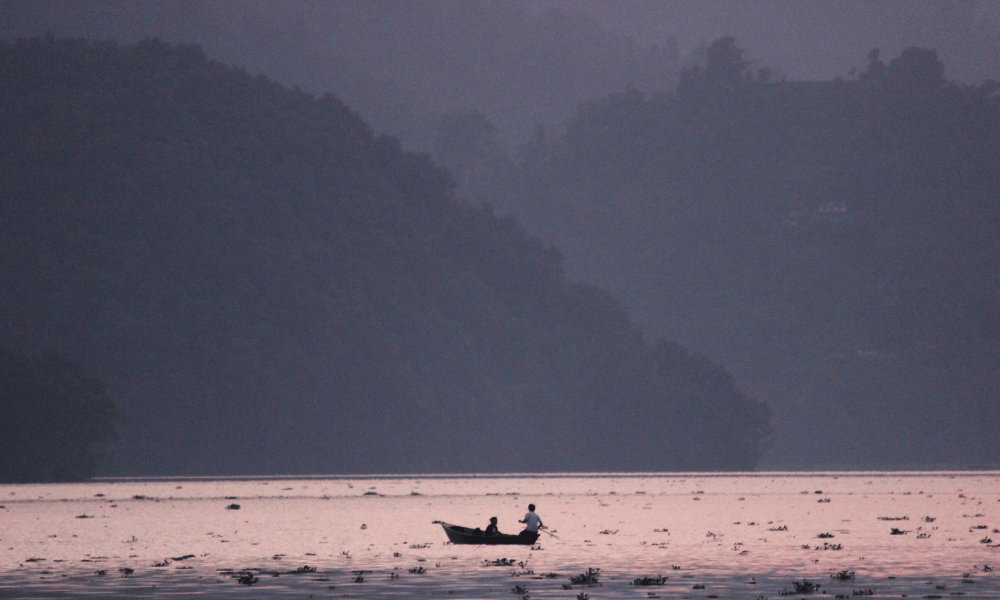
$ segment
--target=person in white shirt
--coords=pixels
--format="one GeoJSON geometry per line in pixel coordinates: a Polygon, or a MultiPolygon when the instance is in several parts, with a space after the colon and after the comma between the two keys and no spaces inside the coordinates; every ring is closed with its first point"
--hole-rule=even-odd
{"type": "Polygon", "coordinates": [[[524,539],[530,538],[530,542],[533,543],[539,536],[538,530],[540,527],[544,527],[541,520],[535,512],[535,504],[529,504],[528,511],[523,519],[517,522],[525,524],[525,529],[518,535],[524,539]]]}

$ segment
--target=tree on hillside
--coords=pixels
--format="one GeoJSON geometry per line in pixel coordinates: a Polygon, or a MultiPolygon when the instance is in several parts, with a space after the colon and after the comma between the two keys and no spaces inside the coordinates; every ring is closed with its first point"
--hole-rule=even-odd
{"type": "Polygon", "coordinates": [[[3,417],[0,421],[0,482],[57,482],[82,480],[94,474],[99,446],[114,439],[116,410],[101,381],[86,374],[80,366],[56,354],[29,356],[0,350],[0,401],[3,417]]]}
{"type": "Polygon", "coordinates": [[[914,90],[939,88],[945,83],[944,74],[945,69],[944,64],[939,60],[935,50],[917,47],[904,49],[899,56],[890,61],[887,71],[887,79],[890,85],[897,88],[914,90]]]}

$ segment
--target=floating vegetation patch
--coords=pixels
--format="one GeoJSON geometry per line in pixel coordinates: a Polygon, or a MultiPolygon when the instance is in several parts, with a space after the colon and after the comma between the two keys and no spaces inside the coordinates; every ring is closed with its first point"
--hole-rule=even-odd
{"type": "Polygon", "coordinates": [[[487,559],[483,561],[483,567],[512,567],[516,564],[513,559],[507,558],[497,558],[492,560],[487,559]]]}
{"type": "Polygon", "coordinates": [[[844,570],[830,575],[831,579],[842,581],[852,580],[855,579],[855,571],[850,571],[844,570]]]}
{"type": "Polygon", "coordinates": [[[239,584],[250,586],[256,584],[259,580],[259,578],[249,571],[244,572],[233,576],[237,579],[239,584]]]}
{"type": "Polygon", "coordinates": [[[834,535],[827,532],[828,533],[821,533],[817,535],[817,538],[824,539],[836,537],[834,535]]]}
{"type": "Polygon", "coordinates": [[[632,585],[662,585],[666,583],[669,578],[662,575],[658,575],[655,577],[639,577],[632,580],[632,585]]]}
{"type": "Polygon", "coordinates": [[[427,572],[427,571],[424,567],[420,566],[417,567],[413,568],[412,568],[407,571],[411,574],[423,574],[427,572]]]}
{"type": "Polygon", "coordinates": [[[780,591],[778,595],[786,596],[800,594],[808,594],[817,593],[820,591],[821,585],[810,582],[804,579],[802,582],[794,581],[792,583],[793,587],[793,591],[784,590],[780,591]]]}
{"type": "Polygon", "coordinates": [[[288,574],[299,574],[314,573],[317,571],[317,567],[311,567],[307,565],[298,568],[293,571],[289,571],[288,574]]]}
{"type": "Polygon", "coordinates": [[[577,576],[571,576],[570,580],[572,584],[579,585],[597,586],[602,584],[599,581],[600,569],[588,568],[587,572],[581,574],[577,576]]]}
{"type": "Polygon", "coordinates": [[[226,508],[228,510],[238,510],[242,507],[238,504],[234,503],[233,504],[229,504],[226,508]]]}
{"type": "Polygon", "coordinates": [[[898,529],[899,528],[892,528],[890,532],[890,535],[904,535],[908,532],[907,531],[898,529]]]}
{"type": "Polygon", "coordinates": [[[899,517],[890,517],[884,516],[882,517],[878,517],[878,520],[883,521],[905,521],[909,520],[907,516],[899,517]]]}
{"type": "Polygon", "coordinates": [[[771,531],[779,532],[782,531],[788,531],[788,529],[786,525],[782,525],[774,528],[769,528],[766,530],[771,531]]]}

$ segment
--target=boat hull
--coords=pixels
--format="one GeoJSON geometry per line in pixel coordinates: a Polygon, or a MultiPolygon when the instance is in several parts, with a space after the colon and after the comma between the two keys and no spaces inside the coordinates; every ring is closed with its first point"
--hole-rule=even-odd
{"type": "Polygon", "coordinates": [[[501,534],[489,536],[470,528],[444,523],[441,524],[451,543],[456,544],[501,545],[533,545],[537,539],[537,533],[533,536],[526,536],[506,534],[501,534]]]}

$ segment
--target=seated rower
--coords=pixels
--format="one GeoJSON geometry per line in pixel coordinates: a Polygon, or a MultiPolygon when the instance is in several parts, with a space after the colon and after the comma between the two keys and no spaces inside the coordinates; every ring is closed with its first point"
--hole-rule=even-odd
{"type": "Polygon", "coordinates": [[[497,525],[498,517],[491,517],[490,523],[483,534],[489,536],[500,535],[497,525]]]}

